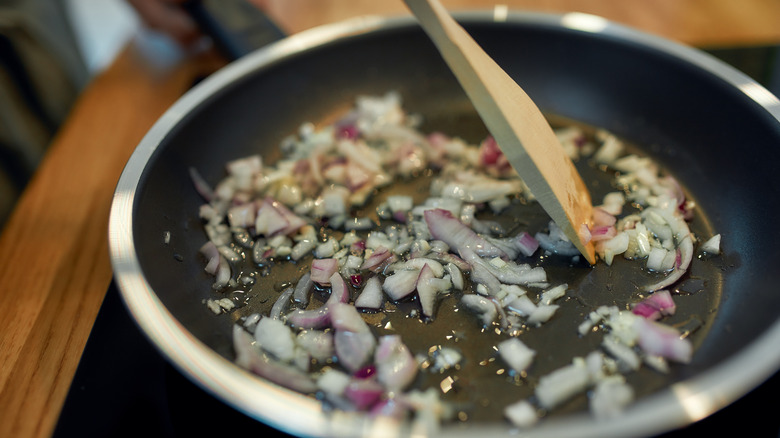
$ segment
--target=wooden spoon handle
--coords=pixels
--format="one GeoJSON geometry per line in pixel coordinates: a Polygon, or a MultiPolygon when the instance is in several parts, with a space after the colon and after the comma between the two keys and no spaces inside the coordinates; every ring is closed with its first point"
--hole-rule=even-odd
{"type": "Polygon", "coordinates": [[[591,223],[592,205],[588,190],[570,159],[563,149],[548,122],[539,109],[524,91],[471,37],[449,14],[438,0],[404,0],[435,44],[468,96],[509,162],[518,173],[547,213],[591,264],[595,263],[595,252],[592,243],[583,240],[579,231],[591,223]]]}

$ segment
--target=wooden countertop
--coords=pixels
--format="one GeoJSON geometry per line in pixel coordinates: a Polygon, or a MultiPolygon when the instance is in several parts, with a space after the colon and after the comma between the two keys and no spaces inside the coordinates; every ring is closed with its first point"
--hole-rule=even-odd
{"type": "MultiPolygon", "coordinates": [[[[224,65],[223,59],[212,53],[184,54],[164,61],[144,42],[143,31],[120,54],[111,66],[89,84],[54,140],[47,155],[0,236],[0,360],[0,437],[46,437],[52,434],[82,352],[112,275],[108,254],[107,220],[114,187],[131,152],[155,120],[189,87],[194,79],[224,65]]],[[[708,47],[771,44],[780,44],[780,3],[775,0],[622,0],[515,0],[501,2],[513,9],[559,12],[588,12],[687,44],[708,47]]],[[[256,0],[290,34],[313,26],[363,14],[394,14],[407,13],[401,2],[366,0],[256,0]]],[[[451,10],[489,7],[492,3],[462,0],[443,1],[451,10]]]]}

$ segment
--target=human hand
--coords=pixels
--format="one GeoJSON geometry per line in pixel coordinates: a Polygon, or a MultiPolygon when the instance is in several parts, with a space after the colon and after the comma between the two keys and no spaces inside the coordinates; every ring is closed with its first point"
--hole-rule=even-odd
{"type": "Polygon", "coordinates": [[[145,24],[152,28],[168,35],[181,44],[185,46],[192,44],[202,35],[193,19],[179,6],[185,0],[126,0],[137,12],[145,24]]]}

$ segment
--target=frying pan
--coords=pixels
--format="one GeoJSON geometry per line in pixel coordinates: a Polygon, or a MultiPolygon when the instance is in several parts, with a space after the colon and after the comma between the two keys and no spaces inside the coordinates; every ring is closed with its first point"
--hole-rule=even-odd
{"type": "MultiPolygon", "coordinates": [[[[700,52],[587,15],[514,13],[496,20],[490,12],[473,12],[455,16],[486,50],[517,80],[546,114],[609,130],[637,146],[672,173],[697,203],[697,222],[692,225],[700,237],[722,232],[724,254],[706,261],[695,258],[691,274],[678,287],[681,318],[697,314],[702,326],[690,336],[696,348],[692,362],[663,376],[649,372],[630,377],[640,397],[623,415],[607,422],[594,420],[582,410],[582,399],[523,434],[530,436],[628,436],[660,433],[701,419],[742,396],[777,370],[780,363],[780,296],[777,292],[780,232],[777,227],[779,183],[774,176],[780,155],[780,101],[748,77],[700,52]]],[[[187,170],[193,166],[212,184],[224,177],[224,162],[259,152],[268,162],[278,157],[277,145],[306,121],[321,122],[344,112],[358,95],[399,91],[408,110],[423,115],[422,130],[441,129],[477,142],[485,133],[467,99],[422,30],[408,17],[367,17],[305,31],[243,57],[199,84],[172,106],[150,130],[131,157],[117,185],[110,217],[109,241],[116,282],[133,317],[160,351],[194,382],[246,414],[293,434],[317,436],[406,435],[405,425],[389,424],[349,413],[323,411],[320,402],[250,375],[232,364],[231,328],[237,315],[213,315],[202,303],[215,295],[197,252],[206,239],[196,213],[202,201],[193,188],[187,170]]],[[[598,286],[628,277],[626,265],[616,263],[613,269],[573,267],[573,288],[598,289],[593,298],[623,305],[632,298],[598,286]]],[[[442,436],[507,435],[512,428],[498,417],[444,426],[442,436]]],[[[581,294],[561,317],[565,330],[573,330],[587,312],[590,296],[581,294]]],[[[561,339],[561,350],[578,347],[553,332],[547,340],[561,339]]],[[[552,369],[565,363],[551,359],[539,366],[552,369]]]]}

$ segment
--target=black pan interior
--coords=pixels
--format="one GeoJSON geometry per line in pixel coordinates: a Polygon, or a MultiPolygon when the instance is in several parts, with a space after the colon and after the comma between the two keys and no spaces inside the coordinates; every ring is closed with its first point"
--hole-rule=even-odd
{"type": "MultiPolygon", "coordinates": [[[[715,75],[691,66],[664,52],[611,37],[537,24],[467,22],[465,27],[486,50],[516,79],[545,112],[606,129],[638,145],[675,175],[697,202],[702,218],[700,229],[722,233],[725,254],[709,262],[715,267],[708,286],[715,291],[708,307],[703,334],[692,364],[675,370],[670,379],[679,381],[700,372],[736,353],[777,320],[780,295],[775,293],[778,276],[773,266],[780,255],[777,246],[780,236],[776,227],[778,184],[774,175],[779,161],[780,126],[764,109],[715,75]]],[[[145,276],[169,311],[199,339],[225,357],[232,359],[230,328],[233,321],[226,314],[216,318],[201,302],[214,296],[197,250],[206,240],[196,213],[202,201],[192,187],[187,169],[194,166],[212,184],[223,177],[225,161],[259,152],[272,161],[279,141],[297,130],[302,122],[327,120],[349,107],[357,95],[400,91],[406,108],[430,120],[428,128],[442,129],[475,142],[486,135],[463,92],[425,35],[413,26],[392,28],[344,39],[275,61],[226,86],[192,111],[165,137],[148,164],[136,196],[133,228],[138,256],[145,276]],[[165,233],[170,232],[170,244],[163,243],[165,233]]]]}

